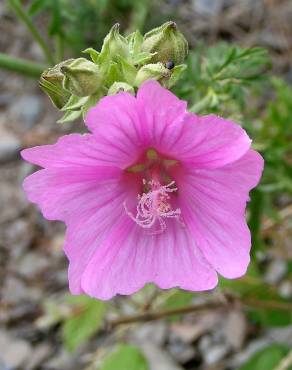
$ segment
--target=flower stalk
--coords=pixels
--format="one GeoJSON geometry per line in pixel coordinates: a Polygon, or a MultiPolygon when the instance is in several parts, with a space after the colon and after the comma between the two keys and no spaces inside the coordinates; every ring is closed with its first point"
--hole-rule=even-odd
{"type": "Polygon", "coordinates": [[[54,63],[54,59],[52,54],[47,44],[40,34],[27,13],[23,8],[19,0],[8,0],[8,2],[10,6],[13,10],[19,19],[21,19],[31,33],[35,40],[39,45],[43,52],[48,64],[53,65],[54,63]]]}
{"type": "Polygon", "coordinates": [[[26,76],[35,78],[39,78],[41,74],[44,70],[46,67],[45,65],[33,62],[19,58],[13,57],[3,53],[0,53],[0,68],[1,68],[15,72],[20,73],[26,76]]]}

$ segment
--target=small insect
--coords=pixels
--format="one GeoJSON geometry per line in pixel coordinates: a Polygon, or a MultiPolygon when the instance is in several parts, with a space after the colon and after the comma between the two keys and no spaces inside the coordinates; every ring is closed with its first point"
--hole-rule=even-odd
{"type": "Polygon", "coordinates": [[[175,64],[171,59],[170,61],[166,62],[166,68],[170,70],[174,68],[175,64]]]}

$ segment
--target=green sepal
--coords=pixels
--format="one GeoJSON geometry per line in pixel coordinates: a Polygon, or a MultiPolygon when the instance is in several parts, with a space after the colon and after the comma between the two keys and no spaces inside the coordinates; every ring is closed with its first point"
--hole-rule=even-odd
{"type": "Polygon", "coordinates": [[[105,80],[105,85],[108,87],[110,87],[114,82],[119,81],[125,82],[124,77],[119,67],[119,64],[116,62],[110,62],[109,67],[107,72],[107,76],[105,80]]]}
{"type": "Polygon", "coordinates": [[[133,95],[135,94],[135,90],[134,90],[133,86],[130,85],[124,82],[114,82],[112,86],[109,89],[107,95],[114,95],[120,92],[127,92],[133,95]]]}
{"type": "Polygon", "coordinates": [[[115,24],[105,38],[100,54],[98,58],[98,64],[108,63],[111,60],[116,60],[116,56],[119,55],[127,59],[130,55],[129,47],[127,41],[119,32],[119,24],[115,24]]]}
{"type": "Polygon", "coordinates": [[[100,70],[98,66],[94,63],[84,58],[79,58],[74,60],[69,64],[61,67],[61,70],[65,77],[63,81],[63,87],[74,95],[81,96],[81,97],[88,96],[95,93],[100,89],[102,82],[100,70]]]}
{"type": "Polygon", "coordinates": [[[71,96],[66,104],[61,110],[62,111],[73,111],[80,110],[82,106],[86,103],[89,98],[89,96],[84,97],[80,97],[73,95],[71,95],[71,96]]]}
{"type": "Polygon", "coordinates": [[[81,117],[81,111],[66,111],[66,113],[56,122],[62,124],[64,123],[71,122],[81,117]]]}
{"type": "Polygon", "coordinates": [[[90,57],[94,63],[98,64],[98,60],[99,58],[100,52],[99,52],[92,48],[88,48],[84,50],[83,49],[82,53],[87,54],[91,55],[90,56],[90,57]]]}
{"type": "Polygon", "coordinates": [[[123,78],[123,80],[131,85],[133,85],[134,82],[137,74],[137,69],[124,58],[120,56],[117,56],[117,61],[119,65],[123,78]]]}
{"type": "Polygon", "coordinates": [[[157,63],[153,64],[148,64],[144,66],[138,71],[134,84],[138,88],[144,81],[152,79],[155,80],[162,82],[163,80],[168,79],[171,75],[171,71],[166,68],[162,63],[157,63]]]}
{"type": "Polygon", "coordinates": [[[81,110],[82,116],[84,120],[89,109],[97,104],[97,103],[101,98],[104,94],[103,94],[99,92],[89,97],[88,98],[88,99],[82,107],[81,110]]]}
{"type": "Polygon", "coordinates": [[[168,88],[170,88],[174,86],[179,80],[181,77],[182,73],[186,70],[187,66],[185,64],[181,64],[174,67],[171,71],[171,75],[169,79],[166,82],[164,86],[168,88]]]}

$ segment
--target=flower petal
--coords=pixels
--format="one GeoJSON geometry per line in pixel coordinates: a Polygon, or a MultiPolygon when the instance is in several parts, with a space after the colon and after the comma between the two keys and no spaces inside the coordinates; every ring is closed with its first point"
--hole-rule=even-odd
{"type": "Polygon", "coordinates": [[[149,140],[149,145],[161,151],[165,150],[164,146],[169,147],[172,142],[173,144],[173,137],[177,132],[180,133],[182,129],[181,123],[186,114],[187,104],[186,102],[179,99],[172,93],[168,90],[164,88],[156,81],[150,80],[141,85],[137,94],[137,104],[139,108],[141,120],[143,121],[143,129],[149,140]]]}
{"type": "MultiPolygon", "coordinates": [[[[190,113],[184,117],[183,123],[179,133],[176,134],[172,133],[173,143],[170,147],[171,155],[175,158],[180,160],[186,166],[193,166],[197,168],[217,168],[233,162],[237,160],[249,150],[251,141],[245,131],[237,124],[214,115],[204,116],[200,117],[190,113]]],[[[171,139],[167,140],[171,143],[171,139]]]]}
{"type": "Polygon", "coordinates": [[[86,124],[96,137],[98,142],[97,150],[99,151],[100,159],[106,162],[115,160],[117,166],[124,168],[133,163],[141,154],[147,144],[142,134],[143,132],[142,124],[138,112],[136,100],[133,96],[127,93],[119,93],[113,96],[109,96],[102,98],[96,106],[90,109],[85,119],[86,124]]]}
{"type": "MultiPolygon", "coordinates": [[[[25,149],[21,152],[21,156],[27,161],[45,168],[51,168],[79,166],[96,166],[100,165],[102,166],[109,165],[100,160],[95,137],[90,134],[81,135],[79,134],[72,134],[61,137],[55,144],[39,146],[27,149],[25,149]]],[[[113,163],[108,164],[113,166],[113,163]]]]}
{"type": "Polygon", "coordinates": [[[250,233],[245,220],[245,211],[246,203],[249,199],[248,192],[258,184],[263,168],[263,158],[256,152],[251,150],[237,161],[222,168],[214,170],[193,170],[177,181],[179,189],[183,189],[179,201],[184,221],[190,230],[205,257],[216,270],[226,278],[236,278],[242,276],[246,271],[249,261],[249,253],[251,244],[250,233]]]}
{"type": "Polygon", "coordinates": [[[166,232],[156,235],[151,235],[144,229],[134,224],[132,220],[126,217],[112,230],[111,234],[99,247],[94,254],[83,274],[81,284],[83,291],[91,296],[101,299],[109,299],[117,294],[131,294],[141,288],[147,283],[155,283],[161,288],[166,289],[179,286],[183,289],[196,291],[212,289],[217,285],[217,276],[200,252],[188,230],[176,220],[168,220],[166,232]]]}
{"type": "Polygon", "coordinates": [[[87,211],[89,207],[98,207],[98,200],[103,201],[108,194],[110,197],[115,196],[115,191],[120,187],[121,171],[117,169],[108,167],[80,168],[72,167],[74,168],[57,168],[43,169],[34,173],[26,178],[23,185],[28,198],[32,202],[38,204],[44,216],[50,220],[60,220],[67,223],[72,219],[82,217],[83,212],[87,211]]]}

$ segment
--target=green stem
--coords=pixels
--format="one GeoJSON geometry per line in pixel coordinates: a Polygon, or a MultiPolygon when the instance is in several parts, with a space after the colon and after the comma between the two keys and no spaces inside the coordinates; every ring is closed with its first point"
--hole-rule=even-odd
{"type": "Polygon", "coordinates": [[[0,68],[23,74],[24,75],[31,77],[39,78],[41,74],[47,67],[47,66],[40,64],[32,62],[18,58],[12,57],[2,53],[0,53],[0,68]]]}
{"type": "Polygon", "coordinates": [[[23,8],[19,0],[8,0],[9,4],[16,14],[23,22],[29,30],[33,36],[36,41],[39,45],[43,51],[44,54],[47,61],[50,65],[54,65],[54,59],[50,50],[45,41],[40,34],[35,26],[26,12],[23,8]]]}

